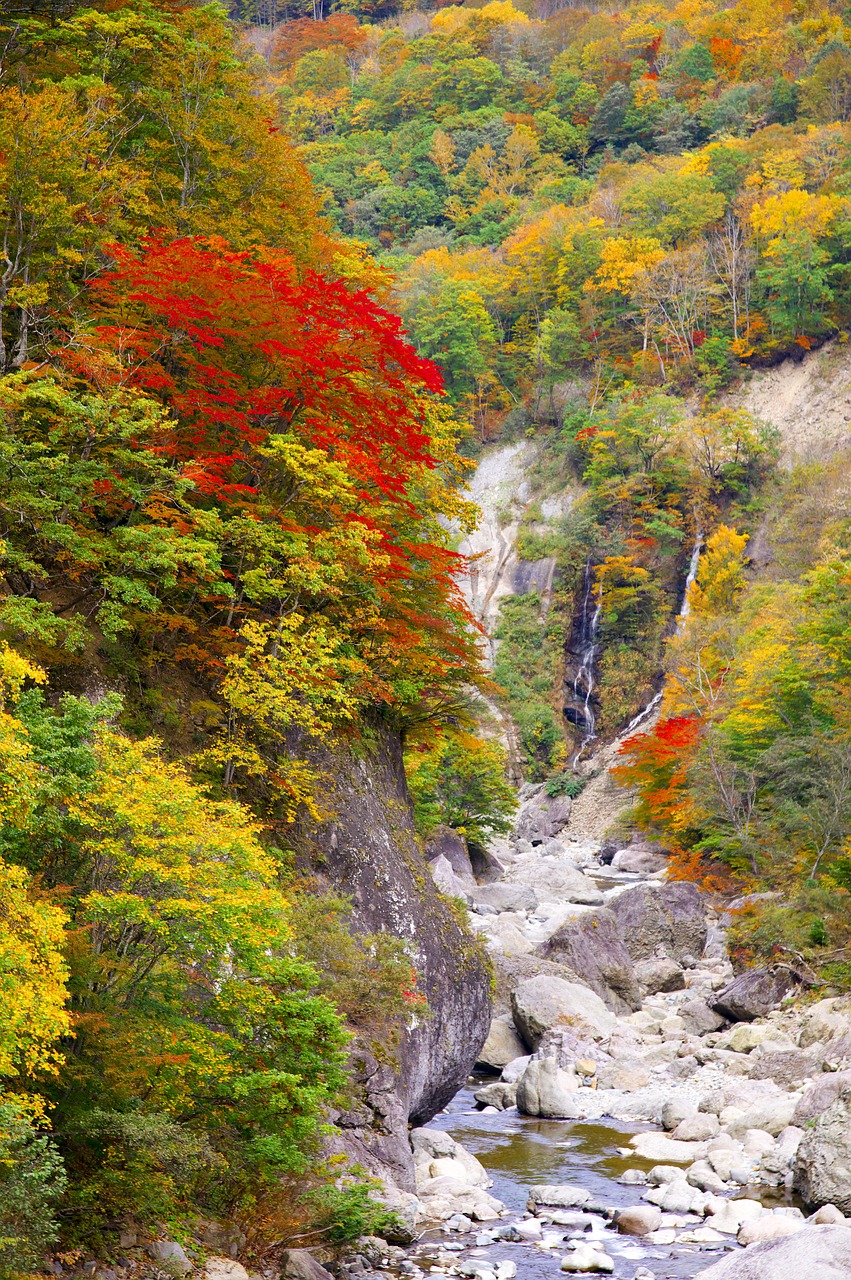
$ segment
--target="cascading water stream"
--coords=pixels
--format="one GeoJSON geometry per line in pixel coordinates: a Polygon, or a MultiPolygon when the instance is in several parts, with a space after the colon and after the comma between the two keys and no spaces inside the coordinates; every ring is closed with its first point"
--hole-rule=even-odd
{"type": "Polygon", "coordinates": [[[596,737],[596,718],[592,703],[596,686],[595,677],[595,666],[598,653],[598,639],[599,621],[602,609],[602,589],[597,587],[594,601],[594,573],[590,559],[585,566],[584,589],[579,642],[579,665],[573,684],[573,691],[577,702],[582,700],[582,711],[585,733],[573,762],[574,767],[587,746],[596,737]]]}
{"type": "MultiPolygon", "coordinates": [[[[702,534],[698,533],[694,545],[687,575],[681,604],[676,621],[676,634],[681,635],[691,608],[689,594],[692,585],[696,579],[703,542],[702,534]]],[[[629,723],[620,736],[627,736],[659,706],[663,695],[663,690],[659,690],[648,703],[629,723]]]]}

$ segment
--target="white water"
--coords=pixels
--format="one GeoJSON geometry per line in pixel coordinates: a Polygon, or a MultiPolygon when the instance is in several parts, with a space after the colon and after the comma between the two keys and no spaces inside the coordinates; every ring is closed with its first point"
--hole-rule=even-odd
{"type": "MultiPolygon", "coordinates": [[[[690,589],[696,579],[703,542],[702,534],[698,533],[694,544],[680,608],[676,620],[676,634],[681,635],[690,612],[691,606],[689,597],[690,589]]],[[[646,705],[629,723],[619,736],[624,737],[629,735],[659,706],[664,690],[659,690],[646,705]]]]}
{"type": "Polygon", "coordinates": [[[602,609],[602,588],[598,586],[596,603],[591,611],[591,595],[593,588],[594,573],[589,559],[585,569],[585,587],[582,610],[582,628],[580,638],[580,664],[574,680],[573,689],[576,700],[582,699],[585,734],[573,762],[574,767],[587,746],[596,736],[596,718],[593,708],[592,701],[596,686],[594,671],[598,652],[598,639],[599,621],[602,609]]]}

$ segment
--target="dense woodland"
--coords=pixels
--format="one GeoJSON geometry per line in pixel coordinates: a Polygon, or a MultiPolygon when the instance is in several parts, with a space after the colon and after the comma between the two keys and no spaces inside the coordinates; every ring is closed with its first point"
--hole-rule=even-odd
{"type": "Polygon", "coordinates": [[[851,569],[844,459],[780,476],[773,432],[724,400],[748,366],[804,350],[851,327],[848,202],[851,30],[840,7],[753,2],[514,7],[506,1],[426,12],[382,3],[197,5],[177,0],[20,0],[0,15],[0,631],[0,953],[0,1272],[30,1273],[51,1247],[113,1255],[122,1222],[179,1233],[194,1215],[253,1223],[253,1247],[294,1236],[337,1241],[381,1225],[362,1178],[343,1178],[318,1155],[324,1113],[347,1098],[346,1044],[366,1024],[399,1030],[422,1001],[402,945],[348,934],[345,902],[315,896],[293,871],[293,829],[324,806],[319,748],[341,741],[367,753],[377,725],[403,733],[420,832],[446,821],[477,844],[507,827],[514,802],[501,747],[475,736],[477,688],[500,697],[517,722],[525,772],[557,793],[579,789],[558,697],[574,599],[589,562],[602,605],[601,735],[620,729],[669,673],[658,726],[627,744],[620,773],[638,791],[634,820],[675,847],[678,872],[718,887],[783,888],[787,896],[740,925],[742,956],[792,949],[840,982],[851,981],[845,950],[851,871],[851,724],[848,713],[851,569]],[[561,588],[542,628],[538,598],[521,595],[505,605],[494,686],[482,674],[478,637],[458,589],[458,540],[476,519],[463,484],[482,442],[528,435],[542,443],[535,483],[541,496],[574,483],[584,495],[557,527],[542,534],[532,511],[520,535],[524,557],[556,556],[561,588]],[[688,628],[670,638],[685,567],[696,539],[706,542],[688,628]],[[761,521],[779,550],[769,573],[752,574],[746,542],[761,521]]]}

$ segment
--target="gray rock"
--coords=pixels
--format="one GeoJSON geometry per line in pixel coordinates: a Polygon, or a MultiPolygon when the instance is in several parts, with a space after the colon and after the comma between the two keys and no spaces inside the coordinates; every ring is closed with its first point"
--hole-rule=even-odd
{"type": "Polygon", "coordinates": [[[575,1076],[559,1067],[554,1059],[532,1059],[516,1087],[516,1104],[519,1111],[528,1115],[560,1119],[576,1118],[579,1114],[575,1096],[579,1086],[575,1076]]]}
{"type": "Polygon", "coordinates": [[[656,958],[662,953],[677,961],[688,955],[701,956],[706,940],[707,926],[699,889],[687,882],[672,882],[658,887],[645,884],[635,885],[612,899],[610,906],[627,949],[633,961],[656,958]]]}
{"type": "Polygon", "coordinates": [[[665,1102],[661,1109],[660,1120],[663,1127],[666,1131],[674,1131],[687,1117],[697,1114],[694,1105],[680,1098],[673,1098],[665,1102]]]}
{"type": "Polygon", "coordinates": [[[607,1061],[608,1057],[590,1035],[581,1035],[567,1027],[555,1026],[543,1034],[535,1053],[536,1058],[554,1058],[559,1066],[565,1069],[571,1067],[579,1060],[591,1060],[598,1064],[607,1061]]]}
{"type": "Polygon", "coordinates": [[[620,850],[613,855],[611,862],[613,870],[638,874],[651,875],[663,870],[667,864],[667,858],[662,854],[645,846],[635,845],[620,850]]]}
{"type": "Polygon", "coordinates": [[[527,840],[533,845],[538,845],[559,834],[568,823],[572,805],[570,796],[549,797],[543,791],[521,810],[515,829],[517,838],[527,840]]]}
{"type": "Polygon", "coordinates": [[[568,921],[549,938],[538,951],[544,958],[560,960],[581,975],[584,981],[616,1012],[632,1012],[640,1007],[641,997],[630,955],[623,943],[615,916],[609,910],[599,909],[568,921]]]}
{"type": "Polygon", "coordinates": [[[532,1185],[529,1193],[528,1206],[530,1211],[537,1212],[539,1208],[580,1208],[588,1203],[592,1199],[590,1191],[580,1187],[563,1184],[532,1185]]]}
{"type": "Polygon", "coordinates": [[[521,983],[513,993],[511,999],[514,1021],[524,1040],[532,1049],[536,1048],[546,1030],[561,1025],[590,1032],[595,1039],[602,1039],[616,1027],[616,1019],[597,995],[587,987],[558,978],[539,976],[521,983]]]}
{"type": "Polygon", "coordinates": [[[702,1113],[695,1113],[684,1118],[671,1134],[672,1138],[679,1141],[690,1141],[704,1142],[717,1135],[719,1131],[719,1122],[717,1117],[702,1113]]]}
{"type": "Polygon", "coordinates": [[[753,1057],[749,1075],[752,1080],[770,1079],[782,1087],[790,1089],[798,1087],[804,1080],[813,1076],[820,1068],[817,1055],[811,1052],[795,1050],[768,1051],[753,1057]]]}
{"type": "Polygon", "coordinates": [[[642,991],[647,994],[667,993],[685,989],[685,975],[680,965],[668,958],[639,961],[635,966],[635,975],[642,991]]]}
{"type": "Polygon", "coordinates": [[[563,901],[586,905],[602,904],[604,893],[572,862],[567,858],[549,859],[542,859],[532,866],[523,867],[522,878],[533,885],[540,901],[549,902],[563,901]]]}
{"type": "Polygon", "coordinates": [[[442,857],[448,862],[455,875],[470,887],[475,887],[475,879],[466,841],[457,831],[449,827],[441,825],[434,830],[425,844],[423,856],[429,864],[442,857]]]}
{"type": "Polygon", "coordinates": [[[555,961],[545,960],[534,954],[509,956],[496,952],[492,954],[494,997],[494,1015],[511,1015],[511,994],[523,982],[539,976],[557,977],[569,982],[579,983],[580,979],[570,968],[555,961]]]}
{"type": "Polygon", "coordinates": [[[734,1021],[749,1021],[765,1015],[779,1006],[785,995],[797,985],[797,978],[789,966],[779,965],[769,968],[748,970],[736,978],[709,1001],[713,1010],[734,1021]]]}
{"type": "Polygon", "coordinates": [[[691,1000],[679,1006],[679,1016],[683,1019],[685,1031],[690,1035],[701,1036],[718,1030],[726,1026],[726,1019],[723,1015],[712,1009],[703,1000],[691,1000]]]}
{"type": "Polygon", "coordinates": [[[851,1230],[844,1226],[822,1225],[808,1227],[803,1231],[783,1239],[754,1244],[743,1251],[732,1254],[699,1273],[696,1280],[819,1280],[847,1280],[851,1274],[851,1230]]]}
{"type": "Polygon", "coordinates": [[[510,1017],[502,1016],[493,1020],[487,1039],[479,1054],[478,1064],[500,1070],[510,1062],[525,1053],[525,1047],[516,1030],[510,1017]]]}
{"type": "Polygon", "coordinates": [[[536,892],[528,885],[501,881],[486,885],[478,886],[472,893],[474,903],[492,907],[499,912],[526,912],[534,910],[538,902],[536,892]]]}
{"type": "Polygon", "coordinates": [[[403,766],[400,737],[387,730],[377,729],[369,752],[340,749],[313,763],[320,765],[324,780],[323,811],[334,816],[303,829],[304,864],[321,887],[350,900],[349,925],[357,934],[387,934],[403,939],[418,974],[418,988],[428,1001],[429,1015],[405,1030],[399,1047],[398,1066],[376,1060],[367,1040],[354,1044],[352,1085],[359,1104],[334,1118],[338,1130],[328,1138],[327,1155],[341,1155],[403,1191],[414,1191],[414,1168],[408,1136],[408,1123],[423,1124],[444,1107],[467,1079],[491,1024],[491,976],[474,938],[438,892],[425,866],[414,826],[403,766]]]}
{"type": "Polygon", "coordinates": [[[618,1231],[623,1234],[638,1236],[644,1236],[659,1228],[662,1223],[662,1213],[657,1207],[649,1206],[633,1206],[619,1211],[615,1220],[618,1231]]]}
{"type": "Polygon", "coordinates": [[[485,1106],[494,1106],[500,1111],[516,1105],[517,1091],[517,1084],[513,1084],[502,1081],[498,1081],[478,1089],[474,1094],[475,1100],[485,1106]]]}
{"type": "Polygon", "coordinates": [[[237,1261],[228,1257],[220,1257],[212,1256],[207,1258],[204,1271],[205,1280],[249,1280],[249,1272],[237,1261]]]}
{"type": "Polygon", "coordinates": [[[155,1241],[147,1246],[146,1251],[150,1257],[162,1265],[164,1270],[177,1275],[186,1275],[194,1268],[180,1243],[173,1241],[155,1241]]]}
{"type": "Polygon", "coordinates": [[[793,1167],[793,1181],[795,1189],[809,1207],[814,1208],[833,1203],[843,1214],[851,1214],[851,1087],[845,1086],[836,1099],[805,1133],[798,1147],[793,1167]]]}
{"type": "Polygon", "coordinates": [[[797,1104],[792,1121],[795,1126],[804,1127],[828,1110],[846,1088],[851,1088],[851,1071],[844,1072],[827,1072],[814,1081],[803,1093],[797,1104]]]}
{"type": "Polygon", "coordinates": [[[501,1082],[506,1083],[516,1083],[520,1078],[531,1060],[531,1055],[526,1054],[514,1059],[504,1067],[501,1076],[501,1082]]]}

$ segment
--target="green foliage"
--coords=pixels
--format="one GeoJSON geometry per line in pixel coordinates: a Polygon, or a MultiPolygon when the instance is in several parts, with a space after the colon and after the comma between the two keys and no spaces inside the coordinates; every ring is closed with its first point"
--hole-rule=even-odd
{"type": "Polygon", "coordinates": [[[501,604],[500,617],[495,634],[499,642],[494,669],[495,679],[504,691],[507,707],[518,729],[526,768],[533,779],[540,780],[561,762],[564,738],[559,712],[555,709],[556,689],[563,666],[561,649],[564,633],[564,605],[557,600],[544,615],[538,593],[507,597],[501,604]]]}
{"type": "Polygon", "coordinates": [[[3,1279],[32,1274],[41,1266],[45,1253],[55,1244],[58,1233],[56,1210],[66,1184],[64,1166],[55,1145],[45,1133],[41,1132],[16,1097],[3,1094],[0,1098],[0,1275],[3,1279]]]}
{"type": "Polygon", "coordinates": [[[418,830],[425,838],[440,824],[455,828],[471,845],[484,846],[491,835],[504,833],[510,830],[517,802],[514,789],[506,777],[507,757],[503,747],[456,730],[441,737],[432,745],[411,743],[407,751],[406,770],[418,830]]]}
{"type": "Polygon", "coordinates": [[[304,1197],[313,1214],[317,1230],[321,1231],[331,1243],[338,1245],[350,1243],[365,1235],[382,1237],[395,1235],[398,1229],[398,1217],[375,1200],[373,1193],[381,1187],[378,1181],[365,1176],[363,1170],[353,1170],[361,1176],[353,1182],[350,1175],[334,1184],[330,1182],[304,1197]]]}
{"type": "Polygon", "coordinates": [[[545,787],[546,793],[549,797],[554,798],[561,796],[566,796],[570,798],[576,798],[582,791],[588,780],[584,777],[564,772],[548,779],[545,787]]]}

